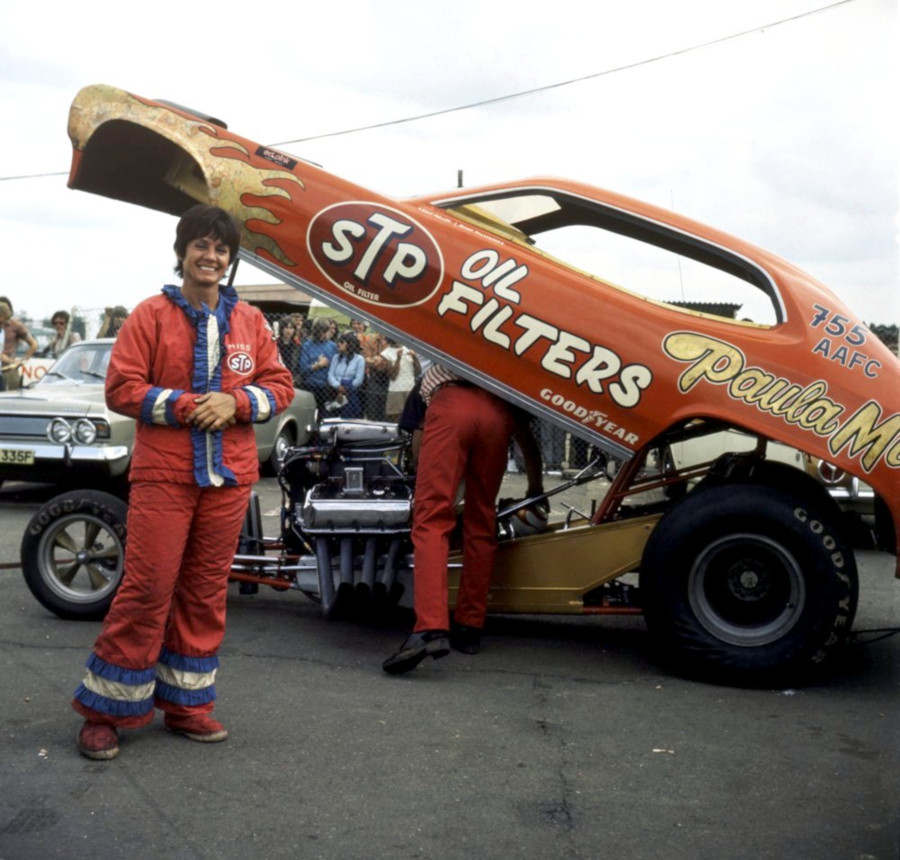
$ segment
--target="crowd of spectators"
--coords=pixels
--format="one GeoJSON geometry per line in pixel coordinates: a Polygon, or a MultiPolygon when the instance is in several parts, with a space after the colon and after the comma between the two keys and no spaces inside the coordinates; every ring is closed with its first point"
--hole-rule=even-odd
{"type": "Polygon", "coordinates": [[[359,418],[381,421],[397,421],[407,396],[429,363],[407,346],[389,340],[377,332],[370,332],[367,321],[355,319],[343,331],[336,319],[323,317],[308,320],[300,313],[283,316],[272,322],[282,360],[293,376],[295,387],[307,390],[314,395],[321,414],[326,417],[359,418]]]}

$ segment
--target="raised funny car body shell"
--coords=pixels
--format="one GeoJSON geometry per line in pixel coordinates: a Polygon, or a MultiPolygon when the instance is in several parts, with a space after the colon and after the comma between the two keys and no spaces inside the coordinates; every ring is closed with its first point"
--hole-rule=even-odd
{"type": "Polygon", "coordinates": [[[241,254],[283,281],[314,294],[354,316],[363,317],[464,376],[587,439],[615,457],[627,460],[673,424],[696,418],[720,420],[834,463],[872,486],[888,506],[900,535],[900,362],[831,291],[789,263],[750,244],[676,214],[609,192],[565,180],[533,179],[405,200],[391,199],[345,181],[316,166],[234,134],[217,121],[165,103],[150,101],[104,85],[82,89],[71,107],[69,131],[74,150],[69,186],[177,214],[197,201],[220,205],[244,225],[241,254]],[[546,194],[587,209],[620,231],[702,259],[760,288],[771,300],[777,320],[768,326],[717,318],[651,300],[582,272],[533,248],[521,231],[479,216],[472,203],[519,193],[546,194]]]}

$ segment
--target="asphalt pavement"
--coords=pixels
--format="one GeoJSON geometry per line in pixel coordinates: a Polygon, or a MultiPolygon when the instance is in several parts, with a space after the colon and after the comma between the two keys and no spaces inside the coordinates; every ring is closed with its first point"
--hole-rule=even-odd
{"type": "MultiPolygon", "coordinates": [[[[241,596],[232,585],[216,714],[232,732],[224,744],[204,745],[164,732],[161,721],[124,735],[118,759],[96,763],[79,756],[74,742],[81,721],[68,705],[100,624],[59,620],[36,602],[15,566],[0,570],[0,690],[0,860],[27,858],[399,858],[753,858],[895,860],[898,856],[900,636],[861,635],[829,679],[793,689],[735,689],[689,681],[664,671],[651,660],[641,618],[494,617],[489,620],[482,654],[429,661],[407,676],[388,677],[379,666],[405,637],[405,618],[374,622],[323,620],[316,604],[295,592],[241,596]]],[[[900,584],[893,576],[893,557],[860,550],[861,596],[856,631],[900,627],[900,584]]],[[[53,492],[24,484],[0,487],[0,565],[15,565],[26,521],[53,492]]],[[[264,514],[278,511],[274,481],[262,481],[264,514]]],[[[266,517],[266,533],[276,532],[276,520],[266,517]]]]}

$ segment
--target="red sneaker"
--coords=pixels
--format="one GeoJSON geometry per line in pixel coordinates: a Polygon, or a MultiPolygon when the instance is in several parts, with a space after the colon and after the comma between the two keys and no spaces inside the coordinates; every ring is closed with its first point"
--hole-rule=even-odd
{"type": "Polygon", "coordinates": [[[182,734],[193,741],[212,743],[224,741],[228,736],[228,732],[223,725],[206,714],[186,715],[165,714],[165,728],[173,733],[182,734]]]}
{"type": "Polygon", "coordinates": [[[81,754],[92,760],[108,760],[117,756],[119,752],[117,729],[109,725],[87,721],[83,725],[78,736],[78,748],[81,754]]]}

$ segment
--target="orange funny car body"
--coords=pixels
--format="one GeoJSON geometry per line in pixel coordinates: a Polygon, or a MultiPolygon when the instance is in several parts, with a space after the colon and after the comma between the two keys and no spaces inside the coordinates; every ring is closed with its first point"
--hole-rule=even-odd
{"type": "MultiPolygon", "coordinates": [[[[69,186],[177,215],[198,201],[222,206],[243,224],[241,256],[276,277],[412,346],[420,353],[595,446],[609,463],[610,488],[584,524],[521,537],[513,528],[499,555],[489,608],[496,611],[615,612],[600,589],[628,571],[638,572],[646,622],[663,646],[686,659],[749,674],[818,663],[850,630],[857,600],[856,565],[835,503],[805,471],[765,458],[769,442],[833,464],[864,481],[875,492],[875,528],[880,547],[896,551],[900,505],[900,362],[835,294],[797,268],[762,249],[666,210],[573,181],[539,178],[399,200],[359,187],[301,159],[235,135],[220,121],[166,102],[150,101],[108,86],[82,89],[70,109],[69,133],[74,149],[69,186]],[[625,260],[637,247],[671,255],[737,287],[752,315],[738,320],[708,304],[665,301],[645,286],[650,268],[627,264],[618,272],[606,266],[618,241],[626,244],[625,260]],[[674,445],[716,434],[718,445],[738,437],[755,441],[685,468],[673,455],[674,445]]],[[[328,606],[336,572],[327,541],[355,541],[358,535],[317,532],[309,523],[321,490],[313,487],[305,502],[291,490],[290,510],[300,527],[299,546],[317,545],[310,592],[328,606]]],[[[345,429],[333,431],[315,457],[336,456],[345,429]]],[[[353,582],[352,550],[340,581],[353,582]]],[[[344,478],[334,472],[331,486],[339,496],[344,478]]]]}
{"type": "Polygon", "coordinates": [[[104,86],[84,89],[72,106],[70,132],[76,150],[69,185],[177,214],[197,199],[223,206],[244,223],[243,251],[255,264],[351,313],[371,320],[473,380],[579,434],[618,458],[628,459],[672,425],[694,418],[716,419],[758,433],[838,465],[873,486],[900,522],[900,362],[830,290],[780,258],[702,224],[622,196],[564,180],[536,179],[407,200],[389,199],[354,185],[304,161],[236,136],[216,122],[104,86]],[[622,289],[540,252],[539,234],[573,224],[592,226],[667,248],[731,274],[758,289],[771,304],[775,321],[769,326],[710,317],[622,289]]]}

